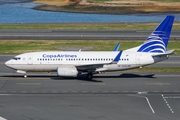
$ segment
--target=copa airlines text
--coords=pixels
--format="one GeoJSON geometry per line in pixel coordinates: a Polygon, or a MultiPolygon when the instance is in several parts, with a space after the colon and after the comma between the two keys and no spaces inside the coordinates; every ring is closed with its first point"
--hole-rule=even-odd
{"type": "Polygon", "coordinates": [[[167,48],[170,35],[174,20],[174,16],[166,16],[165,18],[159,25],[151,34],[145,41],[145,42],[140,45],[136,47],[125,50],[118,51],[120,44],[115,47],[113,51],[76,51],[71,51],[67,52],[63,51],[41,52],[33,52],[21,54],[16,56],[12,59],[6,62],[5,65],[10,68],[17,70],[18,73],[23,73],[25,78],[27,76],[27,72],[45,71],[49,72],[53,71],[57,71],[57,76],[72,77],[76,77],[78,74],[87,73],[87,79],[92,79],[93,74],[104,72],[113,71],[118,71],[136,68],[156,63],[167,59],[169,54],[173,54],[173,50],[166,50],[167,48]]]}

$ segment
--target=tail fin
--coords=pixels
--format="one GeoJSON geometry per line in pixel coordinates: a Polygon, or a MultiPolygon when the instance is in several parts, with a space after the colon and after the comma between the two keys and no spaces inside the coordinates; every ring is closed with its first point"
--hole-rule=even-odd
{"type": "Polygon", "coordinates": [[[164,53],[166,52],[166,48],[167,48],[170,35],[172,27],[174,20],[174,16],[166,16],[166,17],[159,25],[151,34],[146,40],[143,44],[138,47],[137,52],[142,52],[159,53],[164,53]]]}
{"type": "Polygon", "coordinates": [[[170,35],[172,27],[174,20],[174,16],[166,16],[166,17],[160,24],[151,34],[144,43],[140,47],[137,51],[138,52],[149,52],[164,53],[166,52],[166,48],[167,48],[170,35]]]}

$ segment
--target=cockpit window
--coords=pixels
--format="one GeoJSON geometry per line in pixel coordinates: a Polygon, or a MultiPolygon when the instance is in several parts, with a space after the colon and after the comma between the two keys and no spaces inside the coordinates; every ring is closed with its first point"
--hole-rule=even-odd
{"type": "Polygon", "coordinates": [[[19,57],[15,57],[12,59],[16,60],[20,60],[21,58],[19,57]]]}

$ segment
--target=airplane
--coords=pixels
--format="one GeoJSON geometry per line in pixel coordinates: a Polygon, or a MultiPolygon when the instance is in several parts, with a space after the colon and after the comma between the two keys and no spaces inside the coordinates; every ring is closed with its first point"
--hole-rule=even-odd
{"type": "Polygon", "coordinates": [[[115,71],[119,71],[137,68],[141,68],[144,66],[150,65],[167,59],[171,53],[175,50],[167,50],[168,43],[170,36],[171,31],[174,21],[174,16],[168,14],[164,19],[150,35],[145,41],[145,42],[138,46],[126,50],[122,50],[118,51],[120,44],[119,42],[113,51],[62,51],[32,52],[21,54],[16,56],[10,60],[4,63],[6,66],[17,71],[17,73],[22,73],[26,79],[27,75],[27,72],[49,72],[53,71],[57,72],[57,76],[68,77],[76,77],[80,74],[87,73],[87,79],[90,80],[92,79],[94,74],[102,73],[106,72],[115,71]]]}

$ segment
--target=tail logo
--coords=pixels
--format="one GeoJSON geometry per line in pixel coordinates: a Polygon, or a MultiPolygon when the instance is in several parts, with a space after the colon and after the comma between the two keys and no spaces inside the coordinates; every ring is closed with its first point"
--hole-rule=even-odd
{"type": "Polygon", "coordinates": [[[138,50],[138,52],[152,52],[161,53],[165,53],[166,49],[165,44],[163,41],[166,39],[168,39],[166,36],[166,34],[160,31],[154,31],[141,46],[138,50]]]}
{"type": "Polygon", "coordinates": [[[166,16],[166,17],[159,25],[146,40],[142,45],[140,45],[137,51],[138,52],[142,52],[159,53],[164,53],[166,52],[166,48],[167,48],[170,35],[172,27],[174,20],[174,16],[166,16]]]}

